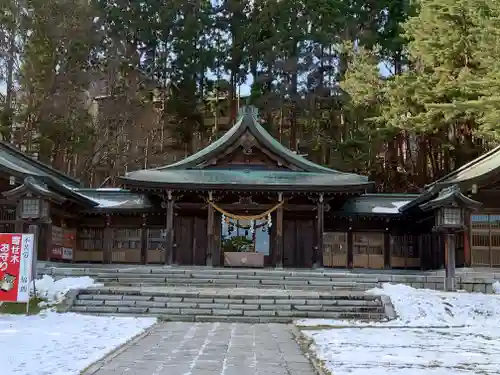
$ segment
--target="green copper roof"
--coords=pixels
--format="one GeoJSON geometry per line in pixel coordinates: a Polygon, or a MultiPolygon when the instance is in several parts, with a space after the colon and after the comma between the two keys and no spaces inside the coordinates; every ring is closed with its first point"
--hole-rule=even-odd
{"type": "Polygon", "coordinates": [[[174,169],[190,169],[195,168],[204,161],[224,150],[242,136],[245,131],[249,131],[261,144],[269,150],[275,153],[293,165],[307,172],[317,172],[344,173],[314,163],[286,148],[266,131],[259,123],[257,119],[254,107],[243,107],[239,119],[233,127],[220,138],[207,147],[192,155],[178,162],[169,165],[156,168],[156,170],[174,169]]]}
{"type": "Polygon", "coordinates": [[[253,186],[258,187],[271,186],[277,188],[291,186],[307,188],[320,187],[324,188],[330,186],[336,191],[340,185],[355,185],[367,187],[373,185],[366,176],[342,172],[316,164],[297,154],[288,149],[275,139],[258,123],[254,107],[244,107],[236,124],[222,137],[207,147],[181,161],[154,169],[134,171],[126,174],[121,180],[126,184],[140,184],[140,182],[173,186],[184,185],[219,187],[228,186],[253,186]],[[247,131],[258,141],[260,145],[295,167],[297,170],[262,170],[250,169],[245,170],[237,169],[203,169],[203,164],[215,156],[219,155],[241,138],[247,131]]]}
{"type": "Polygon", "coordinates": [[[500,145],[486,153],[439,179],[427,186],[427,188],[437,184],[438,185],[449,185],[458,184],[465,187],[468,191],[477,180],[496,174],[500,169],[500,145]]]}
{"type": "Polygon", "coordinates": [[[313,172],[344,173],[312,162],[288,149],[279,142],[260,125],[254,107],[249,106],[243,107],[239,118],[235,125],[230,129],[220,138],[208,146],[194,154],[182,160],[172,164],[157,168],[155,170],[176,169],[193,169],[206,160],[224,150],[238,139],[247,131],[257,139],[262,146],[275,153],[291,164],[299,168],[305,172],[313,172]]]}
{"type": "Polygon", "coordinates": [[[317,188],[321,190],[337,190],[342,186],[358,186],[366,189],[372,183],[358,179],[357,175],[343,174],[299,172],[264,170],[220,170],[216,169],[200,170],[177,170],[145,170],[129,173],[126,178],[127,184],[136,185],[146,180],[154,185],[174,188],[187,185],[201,189],[208,188],[223,188],[228,189],[242,187],[259,189],[260,188],[276,188],[293,187],[313,190],[317,188]]]}
{"type": "Polygon", "coordinates": [[[433,199],[419,206],[423,211],[430,210],[448,205],[464,207],[474,210],[480,207],[482,203],[476,201],[462,194],[460,188],[456,185],[451,185],[441,190],[437,196],[433,199]]]}
{"type": "Polygon", "coordinates": [[[66,185],[72,187],[77,187],[81,186],[80,182],[55,169],[28,156],[7,142],[0,141],[0,168],[14,176],[18,178],[18,182],[22,181],[29,176],[41,178],[47,183],[54,182],[55,184],[66,185]]]}
{"type": "Polygon", "coordinates": [[[391,216],[400,214],[401,212],[400,208],[409,203],[419,196],[418,194],[365,194],[358,197],[350,199],[343,205],[341,212],[346,214],[363,215],[386,215],[391,216]]]}

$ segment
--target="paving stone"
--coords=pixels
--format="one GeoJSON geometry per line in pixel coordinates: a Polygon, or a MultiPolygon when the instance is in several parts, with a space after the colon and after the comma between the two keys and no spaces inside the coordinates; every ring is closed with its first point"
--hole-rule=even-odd
{"type": "Polygon", "coordinates": [[[127,374],[154,375],[300,375],[311,375],[316,374],[305,357],[301,353],[288,326],[276,324],[204,323],[173,323],[160,323],[146,336],[120,353],[95,372],[94,375],[123,375],[127,374]]]}

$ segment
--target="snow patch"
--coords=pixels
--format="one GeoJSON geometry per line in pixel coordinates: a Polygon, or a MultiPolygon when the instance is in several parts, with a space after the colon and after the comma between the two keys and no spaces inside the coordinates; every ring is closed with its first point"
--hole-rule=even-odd
{"type": "Polygon", "coordinates": [[[102,284],[95,283],[93,279],[87,276],[77,277],[68,277],[57,280],[47,275],[43,275],[41,279],[35,280],[36,296],[47,301],[48,304],[56,304],[61,302],[67,292],[71,290],[80,289],[85,289],[94,286],[102,286],[102,284]]]}
{"type": "Polygon", "coordinates": [[[500,315],[500,296],[475,293],[449,293],[423,289],[415,289],[406,285],[383,284],[381,288],[370,290],[370,293],[389,295],[398,315],[397,319],[389,322],[367,323],[325,320],[309,320],[297,322],[303,326],[338,326],[343,328],[306,330],[302,332],[314,341],[310,348],[332,374],[341,375],[380,375],[384,374],[403,375],[452,375],[497,374],[500,367],[500,359],[498,355],[498,344],[500,340],[500,330],[498,326],[500,315]]]}
{"type": "Polygon", "coordinates": [[[478,293],[471,293],[457,292],[453,293],[424,289],[416,289],[406,285],[385,283],[382,287],[369,290],[368,293],[386,295],[390,298],[398,317],[394,320],[387,322],[375,322],[369,323],[365,322],[332,320],[325,319],[319,320],[313,319],[297,320],[296,324],[302,326],[349,326],[406,327],[447,327],[470,326],[486,326],[497,325],[500,318],[500,295],[490,295],[478,293]]]}
{"type": "Polygon", "coordinates": [[[0,361],[2,365],[2,374],[31,375],[77,375],[87,367],[121,345],[142,332],[156,322],[156,318],[110,317],[101,317],[82,315],[71,313],[60,314],[48,311],[42,314],[31,316],[0,315],[0,345],[2,349],[0,356],[0,361]]]}
{"type": "Polygon", "coordinates": [[[425,289],[416,289],[406,285],[385,283],[381,288],[371,289],[369,293],[385,295],[389,296],[398,316],[397,320],[391,323],[399,323],[406,326],[457,326],[488,325],[500,319],[500,296],[475,293],[467,293],[459,292],[451,293],[425,289]]]}
{"type": "Polygon", "coordinates": [[[381,288],[370,290],[369,293],[381,294],[389,296],[398,315],[396,321],[368,323],[349,321],[319,320],[307,320],[295,322],[302,326],[316,326],[315,330],[304,330],[303,334],[314,340],[311,349],[333,375],[380,375],[384,374],[403,375],[452,375],[497,374],[500,367],[500,359],[497,348],[500,341],[500,330],[498,324],[500,316],[500,295],[490,295],[475,293],[450,293],[431,290],[417,289],[404,285],[383,284],[381,288]],[[323,326],[334,326],[339,327],[334,329],[317,329],[323,326]]]}
{"type": "Polygon", "coordinates": [[[377,206],[372,208],[372,212],[375,213],[390,213],[395,214],[399,213],[399,209],[410,202],[412,201],[398,201],[396,202],[391,202],[391,203],[393,207],[385,207],[377,206]]]}
{"type": "Polygon", "coordinates": [[[496,281],[492,284],[493,292],[496,294],[500,294],[500,282],[498,281],[496,281]]]}
{"type": "Polygon", "coordinates": [[[500,358],[498,354],[498,343],[500,339],[500,329],[493,329],[469,327],[457,328],[429,328],[421,329],[397,328],[393,329],[369,328],[355,328],[351,328],[310,331],[303,331],[313,342],[312,349],[330,373],[337,375],[473,375],[479,374],[490,375],[497,374],[500,367],[500,358]]]}

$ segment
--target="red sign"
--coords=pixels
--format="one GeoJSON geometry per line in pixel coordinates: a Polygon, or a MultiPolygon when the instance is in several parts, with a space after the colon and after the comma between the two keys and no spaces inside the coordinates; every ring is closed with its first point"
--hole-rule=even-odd
{"type": "Polygon", "coordinates": [[[54,246],[52,250],[52,252],[51,259],[56,260],[72,260],[73,258],[73,249],[59,246],[54,246]]]}
{"type": "Polygon", "coordinates": [[[73,248],[75,247],[76,237],[76,231],[55,226],[52,226],[52,239],[53,247],[51,253],[51,260],[73,260],[73,248]]]}
{"type": "Polygon", "coordinates": [[[33,234],[10,234],[0,233],[0,301],[7,302],[29,302],[29,283],[31,279],[31,274],[33,251],[34,238],[33,234]]]}

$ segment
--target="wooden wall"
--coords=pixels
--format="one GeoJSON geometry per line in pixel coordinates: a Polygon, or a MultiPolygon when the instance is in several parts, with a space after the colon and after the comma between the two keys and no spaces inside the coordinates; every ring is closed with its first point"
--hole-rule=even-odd
{"type": "Polygon", "coordinates": [[[283,238],[284,244],[283,263],[283,267],[312,268],[313,264],[314,247],[316,244],[316,239],[315,228],[313,219],[302,219],[284,218],[283,226],[284,224],[283,238]]]}
{"type": "Polygon", "coordinates": [[[470,262],[471,266],[482,267],[500,267],[500,190],[497,185],[487,189],[479,190],[478,194],[472,195],[473,199],[482,203],[484,205],[477,212],[473,212],[470,216],[470,223],[467,240],[470,247],[470,260],[465,260],[470,262]]]}
{"type": "MultiPolygon", "coordinates": [[[[443,264],[443,255],[438,238],[427,229],[411,221],[391,220],[372,218],[327,217],[325,224],[323,263],[325,267],[396,268],[440,268],[443,264]]],[[[111,262],[122,263],[142,263],[146,251],[148,263],[165,263],[164,240],[161,233],[165,226],[163,215],[155,215],[144,219],[139,215],[126,217],[110,216],[109,225],[115,237],[120,230],[127,228],[136,232],[127,237],[131,248],[125,248],[118,243],[127,239],[112,238],[111,262]]],[[[173,262],[180,265],[205,265],[207,246],[207,221],[206,212],[178,212],[174,219],[174,245],[173,262]]],[[[284,232],[283,267],[312,268],[314,263],[316,239],[316,219],[312,213],[300,216],[286,211],[283,224],[284,232]]],[[[94,233],[94,240],[86,239],[90,243],[79,249],[87,255],[75,260],[84,261],[106,262],[104,233],[106,225],[106,217],[88,217],[81,221],[79,232],[79,243],[81,247],[84,233],[94,233]]],[[[213,256],[214,267],[223,264],[220,242],[220,216],[215,218],[216,246],[213,256]]],[[[272,266],[276,225],[271,228],[271,246],[267,266],[272,266]]]]}
{"type": "Polygon", "coordinates": [[[183,265],[206,265],[207,234],[207,218],[195,216],[176,216],[174,221],[175,235],[174,240],[175,244],[174,261],[176,264],[183,265]]]}

